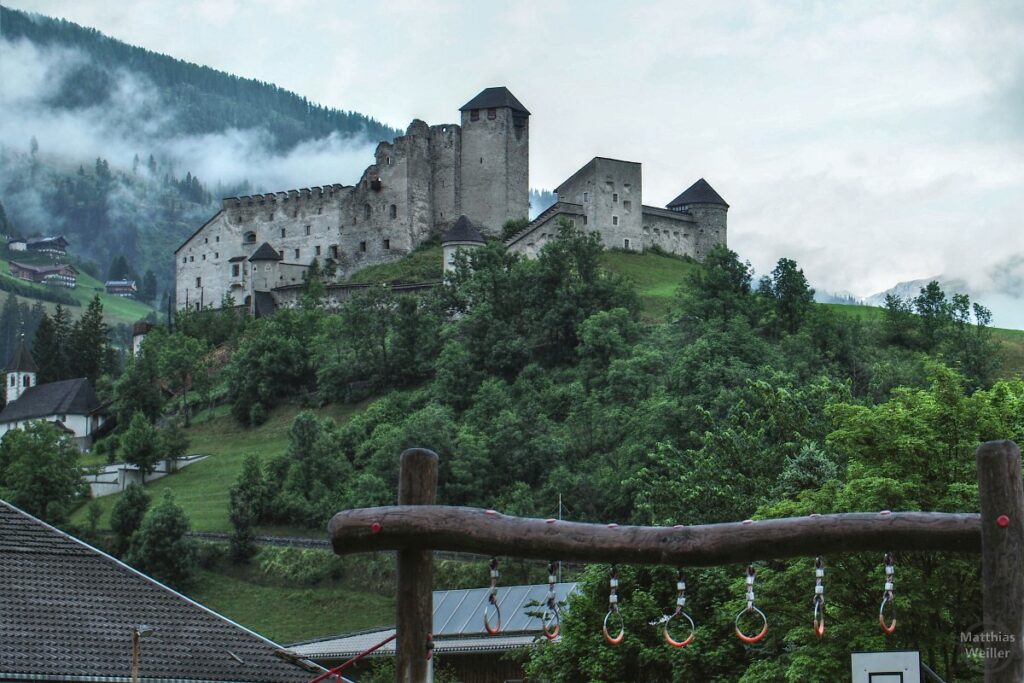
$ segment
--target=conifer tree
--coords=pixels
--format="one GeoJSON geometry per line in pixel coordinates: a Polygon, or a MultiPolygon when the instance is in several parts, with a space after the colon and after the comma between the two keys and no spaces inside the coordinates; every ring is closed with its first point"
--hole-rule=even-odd
{"type": "Polygon", "coordinates": [[[38,383],[47,383],[62,379],[60,372],[62,364],[62,350],[53,320],[48,316],[44,315],[37,329],[32,349],[32,355],[38,369],[37,378],[38,383]]]}
{"type": "Polygon", "coordinates": [[[72,374],[76,377],[86,377],[93,383],[103,374],[113,367],[113,357],[109,343],[109,329],[103,318],[103,308],[99,295],[95,295],[84,315],[73,325],[70,336],[69,357],[72,374]]]}

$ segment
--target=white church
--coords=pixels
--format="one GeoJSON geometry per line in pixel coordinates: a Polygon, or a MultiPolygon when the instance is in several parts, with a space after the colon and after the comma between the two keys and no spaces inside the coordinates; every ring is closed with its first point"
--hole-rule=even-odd
{"type": "Polygon", "coordinates": [[[26,344],[22,338],[5,369],[6,377],[6,405],[0,415],[0,438],[10,430],[20,428],[32,421],[43,420],[55,424],[74,439],[80,450],[86,451],[91,447],[94,433],[106,422],[100,402],[88,378],[73,379],[41,384],[36,383],[38,370],[26,344]]]}

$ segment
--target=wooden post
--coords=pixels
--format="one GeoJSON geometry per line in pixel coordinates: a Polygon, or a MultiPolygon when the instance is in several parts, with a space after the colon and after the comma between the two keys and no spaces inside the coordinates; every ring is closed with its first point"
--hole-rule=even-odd
{"type": "Polygon", "coordinates": [[[1019,447],[1011,441],[991,441],[981,445],[976,452],[982,529],[982,561],[984,630],[988,639],[982,646],[989,654],[985,659],[985,683],[1018,683],[1024,680],[1024,489],[1022,485],[1021,456],[1019,447]]]}
{"type": "MultiPolygon", "coordinates": [[[[432,551],[428,549],[408,549],[398,551],[397,571],[396,644],[396,683],[427,683],[428,667],[428,646],[432,631],[432,568],[432,551]]],[[[399,505],[433,505],[436,499],[438,456],[427,449],[410,449],[402,452],[399,491],[399,505]]]]}

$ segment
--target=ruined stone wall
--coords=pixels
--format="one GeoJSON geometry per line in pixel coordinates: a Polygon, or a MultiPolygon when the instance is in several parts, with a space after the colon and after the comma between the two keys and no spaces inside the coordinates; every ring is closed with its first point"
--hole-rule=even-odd
{"type": "Polygon", "coordinates": [[[509,108],[467,110],[462,112],[461,188],[462,212],[486,235],[499,236],[505,222],[514,218],[526,218],[529,214],[528,160],[529,138],[529,121],[527,116],[519,115],[509,108]],[[477,111],[477,120],[473,120],[473,111],[477,111]]]}
{"type": "Polygon", "coordinates": [[[433,175],[433,225],[436,232],[441,235],[462,213],[461,202],[461,166],[462,144],[461,127],[455,124],[444,124],[430,127],[430,150],[433,175]]]}
{"type": "Polygon", "coordinates": [[[658,208],[644,206],[643,211],[643,242],[644,250],[655,246],[670,254],[695,257],[696,253],[695,245],[696,241],[697,224],[693,218],[686,214],[658,208]]]}
{"type": "Polygon", "coordinates": [[[259,269],[259,281],[251,281],[254,273],[247,259],[263,241],[269,243],[289,263],[307,267],[315,257],[324,266],[330,260],[336,268],[336,279],[342,280],[363,267],[391,261],[405,255],[438,230],[436,199],[445,211],[454,211],[458,203],[455,155],[458,149],[459,129],[453,125],[441,134],[440,144],[433,144],[433,131],[422,121],[413,121],[405,135],[377,146],[374,165],[368,166],[355,186],[336,185],[225,199],[222,210],[180,247],[176,254],[177,307],[217,307],[227,291],[239,304],[254,286],[259,292],[283,284],[278,273],[268,281],[259,269]],[[436,191],[434,157],[441,157],[444,192],[436,191]]]}

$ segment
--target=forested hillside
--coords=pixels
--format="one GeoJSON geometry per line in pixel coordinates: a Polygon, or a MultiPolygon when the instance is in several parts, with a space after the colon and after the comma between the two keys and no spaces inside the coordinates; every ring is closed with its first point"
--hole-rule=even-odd
{"type": "Polygon", "coordinates": [[[215,211],[219,197],[251,192],[286,189],[308,180],[299,176],[296,168],[320,169],[312,183],[347,181],[367,163],[372,144],[395,136],[396,131],[362,114],[320,106],[271,84],[241,78],[134,47],[69,22],[0,7],[0,56],[4,65],[0,135],[0,200],[9,223],[5,235],[65,234],[77,255],[95,262],[101,275],[121,256],[140,277],[152,270],[162,293],[173,283],[173,249],[215,211]]]}

